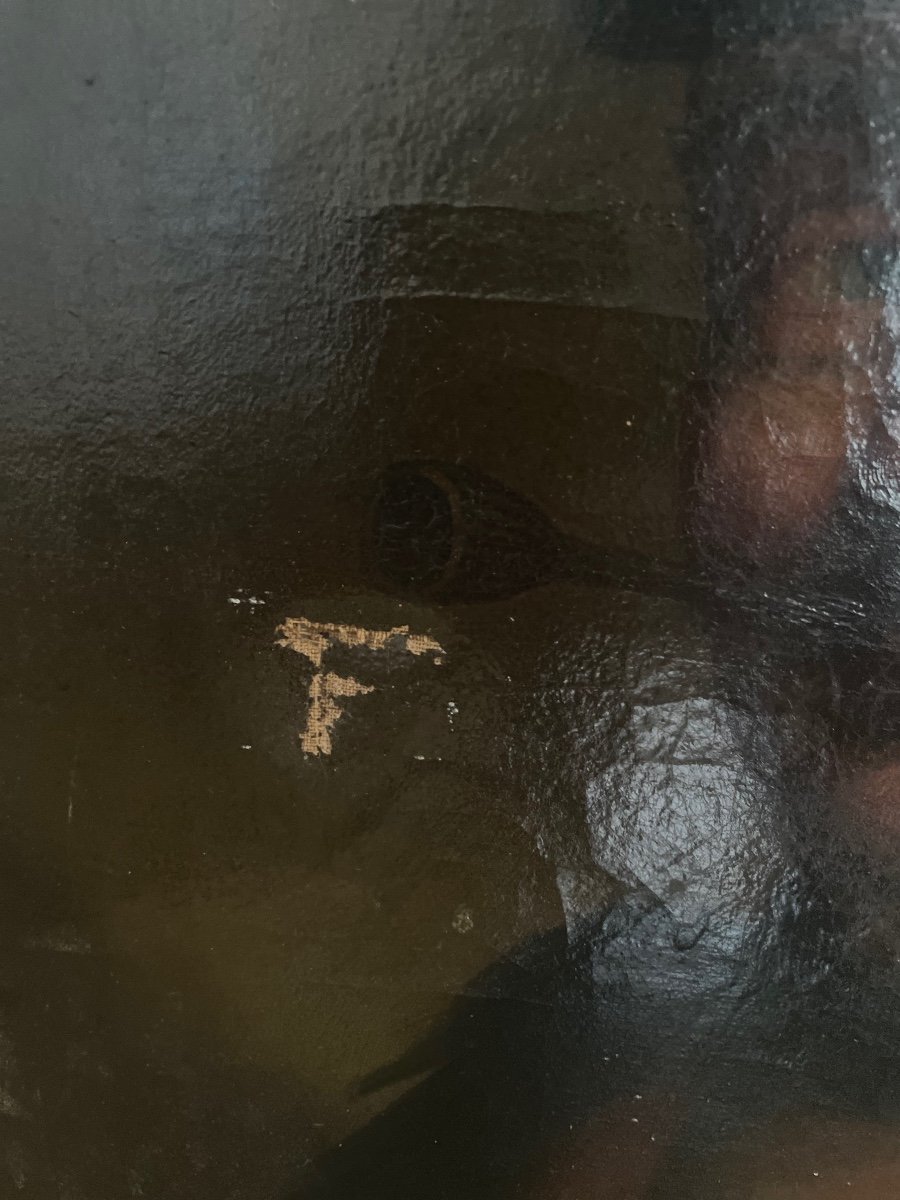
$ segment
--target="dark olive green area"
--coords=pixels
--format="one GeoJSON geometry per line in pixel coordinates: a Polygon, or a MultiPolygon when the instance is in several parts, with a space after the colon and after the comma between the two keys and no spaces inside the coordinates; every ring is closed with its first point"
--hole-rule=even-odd
{"type": "MultiPolygon", "coordinates": [[[[612,586],[553,558],[558,545],[686,573],[696,568],[689,526],[699,407],[708,400],[702,260],[680,162],[690,62],[711,35],[746,46],[780,22],[771,4],[724,6],[710,32],[706,4],[649,5],[375,2],[10,0],[0,43],[6,193],[0,200],[3,403],[0,409],[0,627],[2,631],[0,1059],[0,1195],[35,1200],[312,1200],[555,1200],[576,1166],[607,1200],[761,1200],[763,1188],[883,1157],[896,1107],[893,956],[896,883],[858,857],[824,812],[822,779],[835,756],[860,757],[896,739],[896,669],[877,629],[864,647],[711,619],[701,604],[612,586]],[[345,699],[329,757],[302,753],[314,663],[275,642],[287,618],[429,635],[441,655],[331,646],[325,666],[372,689],[345,699]],[[448,589],[457,517],[443,485],[384,492],[392,467],[439,463],[458,480],[491,480],[477,554],[455,595],[448,589]]],[[[849,295],[865,297],[893,263],[870,252],[840,266],[849,295]]],[[[887,561],[861,507],[835,545],[887,561]]],[[[816,27],[809,4],[795,4],[790,27],[816,27]]]]}
{"type": "MultiPolygon", "coordinates": [[[[385,595],[373,564],[372,515],[379,473],[392,462],[427,455],[470,462],[534,499],[569,533],[672,557],[680,548],[677,445],[684,382],[697,340],[696,325],[682,319],[552,299],[397,295],[350,296],[330,319],[346,333],[322,394],[266,365],[293,352],[291,340],[238,355],[220,333],[227,372],[204,381],[190,345],[174,348],[194,372],[159,429],[132,429],[74,406],[60,431],[21,426],[7,437],[3,617],[6,638],[4,825],[10,862],[8,917],[10,1092],[30,1119],[9,1119],[27,1196],[48,1197],[66,1178],[87,1197],[140,1183],[147,1195],[256,1197],[288,1194],[309,1173],[305,1163],[390,1101],[400,1085],[360,1097],[359,1082],[416,1043],[477,974],[515,946],[563,921],[553,855],[540,854],[531,762],[547,767],[548,733],[539,709],[568,705],[550,660],[570,623],[606,624],[609,595],[565,584],[479,608],[427,607],[385,595]],[[379,692],[348,703],[331,760],[306,760],[297,745],[313,668],[274,643],[279,622],[298,615],[383,629],[406,623],[437,638],[448,651],[441,669],[335,651],[328,664],[377,684],[379,692]]],[[[617,886],[580,845],[578,796],[552,804],[552,838],[578,859],[579,885],[595,904],[607,903],[617,886]]],[[[411,236],[423,222],[432,236],[443,218],[426,210],[405,216],[411,236]]],[[[462,258],[470,245],[453,221],[444,234],[462,258]]],[[[382,236],[367,222],[354,237],[382,236]]],[[[553,245],[554,218],[540,224],[553,245]]]]}

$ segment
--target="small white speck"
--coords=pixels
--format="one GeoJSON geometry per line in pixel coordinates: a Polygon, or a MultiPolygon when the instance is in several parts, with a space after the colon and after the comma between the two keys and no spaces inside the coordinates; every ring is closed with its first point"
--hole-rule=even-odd
{"type": "Polygon", "coordinates": [[[416,761],[425,761],[425,756],[420,754],[417,754],[413,756],[416,761]]]}
{"type": "Polygon", "coordinates": [[[242,744],[241,749],[246,751],[252,749],[252,748],[251,744],[242,744]]]}
{"type": "Polygon", "coordinates": [[[265,597],[271,596],[271,592],[264,592],[262,596],[256,595],[247,595],[245,591],[239,589],[236,595],[228,597],[228,603],[235,606],[245,605],[249,606],[251,612],[255,611],[258,607],[267,605],[268,601],[265,597]]]}
{"type": "Polygon", "coordinates": [[[631,1117],[631,1122],[635,1124],[639,1123],[639,1119],[635,1117],[633,1117],[632,1119],[631,1117]]]}
{"type": "Polygon", "coordinates": [[[817,1171],[813,1171],[812,1173],[814,1177],[818,1178],[819,1176],[819,1172],[817,1171]]]}
{"type": "Polygon", "coordinates": [[[632,421],[630,420],[626,420],[625,423],[626,427],[632,427],[632,421]]]}
{"type": "Polygon", "coordinates": [[[641,1094],[636,1094],[633,1098],[637,1101],[641,1101],[643,1097],[642,1096],[641,1094]]]}
{"type": "Polygon", "coordinates": [[[9,1116],[19,1116],[23,1115],[23,1110],[19,1102],[12,1097],[5,1089],[0,1089],[0,1112],[9,1116]]]}
{"type": "Polygon", "coordinates": [[[456,932],[463,934],[470,933],[474,925],[474,918],[472,912],[469,908],[462,906],[456,912],[452,922],[452,926],[456,932]]]}

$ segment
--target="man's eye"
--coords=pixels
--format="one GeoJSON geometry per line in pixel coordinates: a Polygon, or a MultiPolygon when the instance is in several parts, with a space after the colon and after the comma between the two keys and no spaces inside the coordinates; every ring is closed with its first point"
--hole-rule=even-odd
{"type": "Polygon", "coordinates": [[[853,302],[876,300],[896,292],[900,278],[897,271],[900,266],[900,249],[895,243],[847,242],[840,245],[834,250],[831,259],[837,290],[842,299],[853,302]]]}

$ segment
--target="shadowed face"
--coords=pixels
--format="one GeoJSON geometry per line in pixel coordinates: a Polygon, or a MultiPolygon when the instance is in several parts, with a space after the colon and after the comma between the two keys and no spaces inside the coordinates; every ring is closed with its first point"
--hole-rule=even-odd
{"type": "MultiPolygon", "coordinates": [[[[723,554],[755,569],[794,570],[801,564],[832,565],[835,527],[846,528],[848,511],[861,520],[868,552],[887,513],[899,546],[896,400],[900,302],[897,202],[893,165],[897,136],[892,124],[896,35],[887,22],[839,23],[813,36],[789,38],[718,59],[698,91],[699,205],[707,239],[710,313],[714,328],[713,404],[701,463],[698,532],[710,556],[723,554]]],[[[852,556],[872,570],[872,554],[852,556]]]]}
{"type": "Polygon", "coordinates": [[[755,369],[728,376],[717,390],[716,407],[705,449],[702,480],[705,532],[710,541],[757,565],[775,565],[812,551],[837,514],[847,489],[854,488],[856,499],[874,510],[897,505],[900,462],[895,406],[898,305],[898,241],[891,215],[872,205],[838,210],[816,210],[792,224],[779,239],[769,279],[757,302],[756,333],[759,352],[755,369]]]}
{"type": "MultiPolygon", "coordinates": [[[[895,879],[900,861],[900,759],[897,721],[875,677],[895,677],[900,547],[900,220],[894,182],[897,35],[886,21],[839,26],[831,34],[758,47],[737,84],[721,64],[713,72],[711,111],[720,114],[719,142],[705,152],[711,278],[710,305],[722,348],[712,371],[711,404],[699,465],[696,530],[701,551],[712,564],[724,559],[739,570],[826,593],[835,590],[860,598],[879,615],[869,631],[873,650],[827,666],[835,681],[819,752],[835,759],[825,818],[843,846],[848,843],[878,870],[895,879]]],[[[801,658],[815,649],[797,647],[801,658]]]]}

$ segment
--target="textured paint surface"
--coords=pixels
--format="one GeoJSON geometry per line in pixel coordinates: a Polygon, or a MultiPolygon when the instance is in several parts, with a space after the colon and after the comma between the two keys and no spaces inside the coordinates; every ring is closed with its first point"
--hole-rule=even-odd
{"type": "Polygon", "coordinates": [[[0,346],[0,620],[3,628],[0,769],[0,1200],[399,1200],[750,1200],[899,1194],[900,712],[900,519],[898,126],[900,27],[891,5],[858,0],[161,0],[8,0],[0,17],[0,346]],[[388,473],[412,489],[382,501],[388,473]]]}

